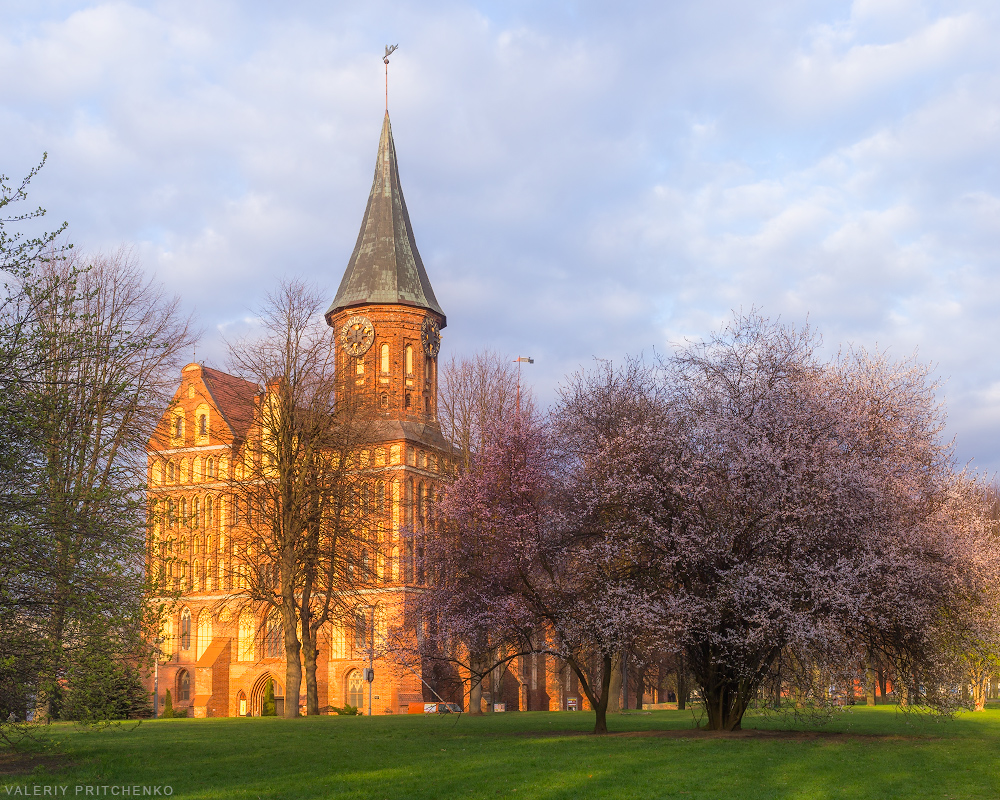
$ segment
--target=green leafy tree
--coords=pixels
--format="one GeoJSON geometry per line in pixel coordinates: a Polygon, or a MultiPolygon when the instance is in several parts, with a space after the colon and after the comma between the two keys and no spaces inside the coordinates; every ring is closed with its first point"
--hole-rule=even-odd
{"type": "Polygon", "coordinates": [[[37,586],[33,585],[31,556],[36,533],[29,521],[34,500],[30,487],[33,477],[31,456],[35,441],[31,401],[32,380],[43,359],[32,339],[40,293],[28,291],[37,281],[37,269],[48,259],[61,257],[69,249],[55,244],[66,227],[65,222],[54,231],[29,236],[23,229],[45,215],[43,207],[22,211],[30,183],[45,163],[45,156],[20,183],[11,182],[6,175],[0,175],[0,270],[4,288],[0,301],[0,631],[0,719],[25,719],[40,674],[44,649],[35,629],[39,614],[37,586]]]}
{"type": "Polygon", "coordinates": [[[160,717],[168,719],[173,718],[175,716],[174,712],[171,691],[167,689],[165,694],[164,707],[160,717]]]}

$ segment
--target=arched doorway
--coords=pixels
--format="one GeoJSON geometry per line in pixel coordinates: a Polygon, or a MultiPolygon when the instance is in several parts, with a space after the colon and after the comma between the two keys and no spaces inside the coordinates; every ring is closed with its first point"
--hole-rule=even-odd
{"type": "Polygon", "coordinates": [[[283,689],[271,673],[267,672],[260,676],[254,684],[250,694],[249,711],[252,716],[260,716],[261,714],[266,687],[269,680],[273,682],[273,686],[276,705],[276,712],[277,716],[283,716],[283,708],[284,702],[283,689]]]}
{"type": "Polygon", "coordinates": [[[177,702],[188,703],[191,699],[191,682],[190,673],[186,670],[182,669],[177,672],[176,687],[176,698],[177,702]]]}
{"type": "Polygon", "coordinates": [[[237,698],[238,716],[247,716],[247,699],[245,693],[242,691],[240,691],[237,698]]]}
{"type": "Polygon", "coordinates": [[[346,677],[346,683],[345,702],[360,709],[364,707],[364,689],[365,683],[363,679],[363,673],[359,670],[355,669],[350,671],[346,677]]]}

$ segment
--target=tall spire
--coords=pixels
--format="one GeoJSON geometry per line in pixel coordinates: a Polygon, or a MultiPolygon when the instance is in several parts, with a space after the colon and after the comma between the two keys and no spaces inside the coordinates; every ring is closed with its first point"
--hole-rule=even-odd
{"type": "Polygon", "coordinates": [[[380,138],[374,179],[357,242],[335,298],[326,315],[328,321],[336,312],[349,307],[370,304],[404,304],[428,309],[441,315],[441,327],[445,326],[445,316],[437,301],[418,252],[400,183],[389,116],[386,112],[380,138]]]}

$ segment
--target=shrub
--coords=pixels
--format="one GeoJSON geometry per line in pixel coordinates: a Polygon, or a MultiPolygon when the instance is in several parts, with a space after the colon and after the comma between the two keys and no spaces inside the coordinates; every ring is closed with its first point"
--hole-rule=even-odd
{"type": "Polygon", "coordinates": [[[262,705],[261,716],[276,716],[276,705],[275,701],[273,681],[269,678],[265,687],[265,691],[262,705]]]}

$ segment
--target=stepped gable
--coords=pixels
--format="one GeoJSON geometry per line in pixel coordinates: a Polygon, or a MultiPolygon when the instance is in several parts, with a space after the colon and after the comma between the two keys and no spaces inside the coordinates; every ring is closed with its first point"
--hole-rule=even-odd
{"type": "Polygon", "coordinates": [[[399,179],[396,157],[389,116],[386,111],[380,139],[374,179],[357,242],[335,298],[326,315],[328,323],[338,311],[355,306],[374,304],[403,304],[430,310],[441,316],[440,328],[446,325],[445,316],[436,299],[417,248],[399,179]]]}

